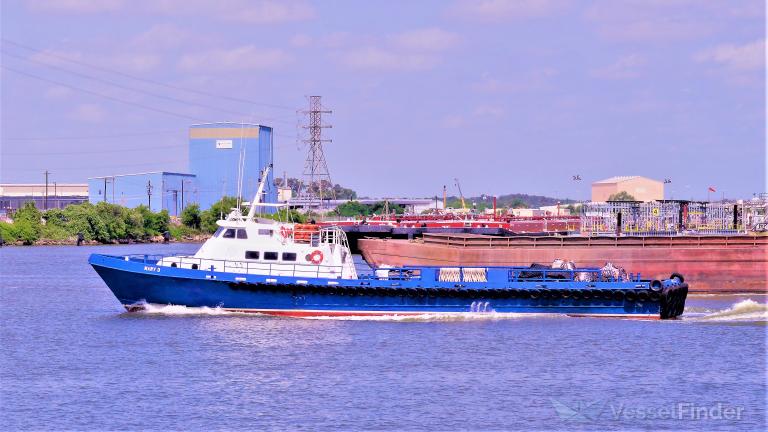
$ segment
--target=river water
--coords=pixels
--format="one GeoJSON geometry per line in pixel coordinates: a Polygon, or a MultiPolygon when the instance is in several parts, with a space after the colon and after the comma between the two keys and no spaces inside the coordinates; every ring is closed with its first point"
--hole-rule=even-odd
{"type": "Polygon", "coordinates": [[[643,321],[548,316],[504,318],[491,314],[433,319],[292,319],[227,313],[216,309],[192,309],[179,306],[154,307],[143,313],[126,314],[86,261],[90,253],[163,253],[195,251],[196,244],[79,247],[8,247],[0,249],[0,429],[5,430],[591,430],[763,430],[766,425],[766,298],[762,296],[690,296],[683,320],[643,321]]]}

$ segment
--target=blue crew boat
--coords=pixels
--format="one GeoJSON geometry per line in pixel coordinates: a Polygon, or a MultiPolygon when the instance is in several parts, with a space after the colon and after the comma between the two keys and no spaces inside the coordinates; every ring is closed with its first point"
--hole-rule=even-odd
{"type": "Polygon", "coordinates": [[[235,208],[224,220],[218,221],[219,230],[193,255],[90,255],[89,262],[121,303],[130,311],[143,308],[146,304],[181,305],[192,307],[218,307],[231,311],[299,317],[330,316],[416,315],[454,313],[548,313],[578,316],[622,317],[655,319],[674,318],[682,314],[688,288],[681,275],[675,274],[664,280],[644,280],[638,275],[628,274],[609,264],[602,268],[576,268],[573,264],[558,260],[551,265],[533,265],[529,267],[442,267],[420,266],[376,269],[371,275],[358,276],[344,231],[335,227],[320,228],[315,225],[283,223],[256,218],[256,207],[271,205],[258,202],[263,186],[263,180],[246,216],[235,208]]]}

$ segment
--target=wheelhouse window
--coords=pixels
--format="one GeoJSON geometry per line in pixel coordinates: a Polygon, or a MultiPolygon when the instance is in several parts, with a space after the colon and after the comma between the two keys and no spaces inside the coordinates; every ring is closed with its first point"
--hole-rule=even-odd
{"type": "Polygon", "coordinates": [[[245,254],[245,259],[256,260],[258,260],[260,256],[260,255],[259,251],[246,251],[245,254]]]}
{"type": "Polygon", "coordinates": [[[224,228],[219,226],[213,235],[213,237],[219,237],[224,230],[224,228]]]}
{"type": "Polygon", "coordinates": [[[285,252],[283,253],[282,254],[282,261],[296,261],[297,258],[297,254],[295,253],[285,252]]]}
{"type": "Polygon", "coordinates": [[[259,235],[263,235],[270,236],[273,234],[273,230],[271,229],[259,229],[258,232],[259,235]]]}
{"type": "Polygon", "coordinates": [[[235,238],[236,236],[236,230],[234,229],[226,229],[222,235],[222,238],[235,238]]]}
{"type": "Polygon", "coordinates": [[[246,239],[248,238],[247,233],[245,229],[237,229],[236,236],[237,239],[246,239]]]}
{"type": "Polygon", "coordinates": [[[276,252],[264,252],[264,260],[277,260],[278,258],[278,253],[276,252]]]}

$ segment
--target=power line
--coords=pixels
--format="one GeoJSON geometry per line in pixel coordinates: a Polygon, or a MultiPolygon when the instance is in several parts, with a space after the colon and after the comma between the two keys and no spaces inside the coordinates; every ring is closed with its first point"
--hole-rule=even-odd
{"type": "Polygon", "coordinates": [[[59,81],[24,72],[7,66],[3,64],[0,67],[11,72],[13,72],[23,76],[63,86],[79,91],[99,97],[148,110],[168,115],[198,122],[204,122],[205,120],[199,118],[173,112],[140,104],[135,102],[129,101],[79,87],[59,81]]]}
{"type": "MultiPolygon", "coordinates": [[[[148,91],[91,75],[75,71],[55,65],[49,64],[45,62],[28,58],[10,53],[4,50],[0,50],[5,55],[25,61],[42,65],[46,67],[59,70],[77,76],[122,89],[139,93],[153,97],[187,105],[194,105],[200,107],[236,115],[242,117],[246,117],[249,115],[242,112],[222,108],[165,95],[148,91]]],[[[265,119],[277,122],[290,123],[288,121],[270,117],[264,117],[265,119]]]]}
{"type": "MultiPolygon", "coordinates": [[[[167,148],[176,148],[187,147],[189,144],[177,144],[173,145],[129,148],[106,150],[82,151],[78,150],[76,151],[72,150],[65,152],[50,152],[46,151],[44,152],[46,156],[51,155],[68,155],[91,154],[99,154],[120,153],[127,152],[146,151],[167,148]]],[[[3,156],[19,156],[40,155],[40,151],[35,152],[9,153],[3,153],[3,156]]]]}
{"type": "Polygon", "coordinates": [[[115,138],[135,136],[154,135],[177,133],[182,132],[179,130],[166,130],[162,131],[149,131],[143,132],[123,133],[104,135],[75,136],[55,137],[19,137],[3,138],[4,141],[47,141],[80,140],[115,138]]]}
{"type": "Polygon", "coordinates": [[[36,48],[26,45],[5,38],[1,38],[3,42],[31,51],[40,53],[69,62],[91,68],[115,74],[136,80],[177,90],[234,101],[251,105],[257,105],[271,108],[295,111],[294,107],[256,102],[249,100],[192,89],[169,84],[133,75],[120,71],[84,62],[36,48]]]}

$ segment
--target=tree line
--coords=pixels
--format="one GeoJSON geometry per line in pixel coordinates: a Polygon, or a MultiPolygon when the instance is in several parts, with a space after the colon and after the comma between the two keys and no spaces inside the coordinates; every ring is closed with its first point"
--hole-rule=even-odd
{"type": "MultiPolygon", "coordinates": [[[[0,239],[5,242],[20,242],[28,246],[40,240],[56,242],[75,242],[79,235],[86,241],[93,241],[106,244],[119,242],[148,241],[167,232],[173,239],[182,239],[212,233],[217,229],[216,221],[228,215],[232,209],[238,207],[238,200],[233,197],[225,197],[203,212],[197,204],[186,205],[175,224],[166,209],[155,213],[143,205],[133,208],[129,208],[107,202],[73,204],[61,209],[51,209],[44,211],[37,209],[33,202],[28,202],[21,208],[9,215],[13,222],[0,222],[0,239]]],[[[301,222],[306,218],[294,211],[282,210],[274,214],[259,215],[266,218],[301,222]]]]}

